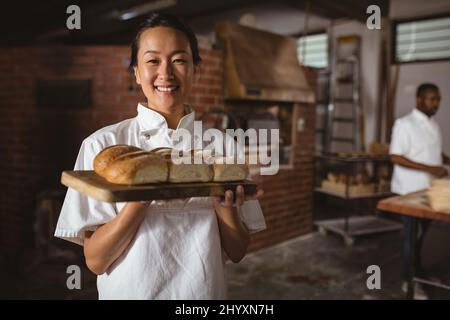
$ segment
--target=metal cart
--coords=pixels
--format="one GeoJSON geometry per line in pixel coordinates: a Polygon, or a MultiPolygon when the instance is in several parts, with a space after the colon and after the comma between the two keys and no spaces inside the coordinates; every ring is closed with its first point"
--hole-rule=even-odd
{"type": "MultiPolygon", "coordinates": [[[[315,192],[340,199],[351,204],[352,210],[346,210],[346,214],[343,218],[322,220],[315,222],[315,226],[317,226],[319,233],[325,236],[330,232],[337,234],[342,237],[347,246],[352,246],[355,242],[355,238],[359,236],[394,231],[402,229],[402,224],[373,214],[369,215],[358,215],[360,207],[360,202],[372,199],[380,199],[392,196],[392,192],[375,192],[371,194],[353,195],[349,192],[350,185],[346,182],[345,192],[336,192],[323,188],[316,183],[315,192]]],[[[345,175],[347,181],[363,166],[371,165],[374,177],[379,166],[389,164],[389,160],[388,156],[363,156],[345,157],[334,154],[316,156],[316,168],[320,170],[316,175],[316,181],[322,181],[329,168],[337,169],[345,175]]],[[[375,187],[377,187],[379,182],[374,178],[375,187]]]]}

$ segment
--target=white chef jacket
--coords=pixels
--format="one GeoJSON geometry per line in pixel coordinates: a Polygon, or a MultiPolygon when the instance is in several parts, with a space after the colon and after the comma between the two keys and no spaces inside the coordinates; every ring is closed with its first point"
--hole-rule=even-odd
{"type": "MultiPolygon", "coordinates": [[[[411,113],[395,121],[393,129],[389,153],[393,155],[400,155],[412,161],[432,166],[442,166],[442,137],[438,123],[432,118],[430,118],[418,109],[414,109],[411,113]]],[[[433,177],[429,173],[396,165],[394,165],[393,176],[391,182],[391,191],[401,195],[428,188],[433,177]]]]}
{"type": "MultiPolygon", "coordinates": [[[[97,285],[100,299],[226,299],[226,286],[223,253],[221,246],[217,219],[214,210],[212,197],[180,199],[168,201],[153,201],[148,208],[148,213],[138,229],[136,235],[122,255],[112,264],[107,272],[97,277],[97,285]]],[[[93,158],[105,147],[117,144],[124,144],[136,146],[146,150],[173,146],[172,135],[175,130],[169,129],[164,117],[140,103],[137,108],[138,116],[98,130],[83,141],[73,170],[93,170],[93,158]]],[[[87,197],[68,187],[54,236],[83,245],[84,231],[94,231],[101,225],[113,219],[126,203],[103,202],[87,197]]],[[[258,200],[245,201],[239,211],[241,219],[250,232],[256,232],[266,228],[264,218],[258,200]]],[[[182,118],[177,128],[183,128],[192,132],[195,116],[193,111],[182,118]]],[[[193,138],[193,143],[196,149],[203,142],[193,138]]]]}

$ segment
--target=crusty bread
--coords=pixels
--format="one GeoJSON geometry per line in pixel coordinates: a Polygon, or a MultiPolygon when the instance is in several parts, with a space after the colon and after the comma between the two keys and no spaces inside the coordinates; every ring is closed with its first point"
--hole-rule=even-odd
{"type": "Polygon", "coordinates": [[[198,150],[189,152],[182,155],[189,157],[190,163],[183,163],[177,164],[171,159],[173,149],[169,148],[158,148],[148,152],[136,147],[124,145],[116,145],[104,149],[98,154],[94,160],[94,171],[111,183],[133,185],[151,183],[170,182],[175,183],[202,182],[217,181],[215,182],[237,181],[244,180],[248,174],[248,167],[244,164],[226,164],[224,157],[207,157],[207,163],[195,164],[194,157],[199,157],[203,160],[204,151],[198,150]]]}
{"type": "Polygon", "coordinates": [[[213,167],[214,174],[213,181],[217,182],[236,181],[245,180],[248,175],[248,167],[244,164],[214,164],[213,167]]]}
{"type": "Polygon", "coordinates": [[[213,172],[211,166],[206,164],[175,164],[170,161],[169,164],[169,182],[175,183],[192,182],[208,182],[212,180],[213,176],[213,172]]]}
{"type": "Polygon", "coordinates": [[[213,176],[213,172],[211,166],[207,164],[194,164],[194,152],[190,152],[188,156],[190,157],[190,164],[183,164],[185,163],[175,164],[171,159],[172,148],[159,148],[151,151],[162,156],[167,160],[169,168],[169,176],[168,181],[174,183],[197,182],[208,182],[212,180],[213,176]]]}
{"type": "Polygon", "coordinates": [[[432,181],[431,186],[427,191],[428,200],[430,205],[433,210],[445,213],[450,213],[450,179],[436,179],[432,181]]]}
{"type": "Polygon", "coordinates": [[[112,183],[134,185],[152,183],[166,182],[168,177],[168,168],[167,161],[159,155],[143,151],[137,151],[124,154],[118,157],[104,170],[103,177],[108,181],[112,183]]]}
{"type": "Polygon", "coordinates": [[[162,148],[157,148],[152,150],[151,152],[154,153],[158,154],[165,158],[165,159],[170,160],[171,158],[171,156],[172,148],[164,147],[160,147],[162,148]]]}
{"type": "Polygon", "coordinates": [[[239,164],[235,163],[229,164],[226,163],[226,157],[215,157],[213,167],[214,174],[213,181],[217,182],[236,181],[245,180],[249,173],[248,166],[245,164],[239,164]]]}
{"type": "Polygon", "coordinates": [[[120,145],[115,145],[107,147],[104,149],[95,157],[93,165],[95,172],[100,175],[103,176],[104,171],[108,166],[110,164],[117,158],[122,155],[130,152],[141,151],[143,150],[134,146],[119,144],[120,145]]]}

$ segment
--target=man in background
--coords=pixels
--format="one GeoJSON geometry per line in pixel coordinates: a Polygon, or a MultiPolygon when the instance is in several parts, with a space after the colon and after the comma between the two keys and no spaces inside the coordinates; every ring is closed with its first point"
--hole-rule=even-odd
{"type": "MultiPolygon", "coordinates": [[[[445,177],[449,174],[443,164],[450,164],[450,158],[442,152],[442,135],[438,124],[433,117],[438,110],[441,97],[438,86],[430,83],[424,83],[418,87],[416,95],[416,108],[409,114],[396,120],[393,129],[389,153],[391,161],[395,164],[391,184],[391,192],[402,195],[430,187],[432,179],[445,177]]],[[[402,288],[406,293],[408,270],[409,244],[412,222],[412,217],[403,216],[404,223],[403,246],[403,279],[402,288]]],[[[426,277],[421,264],[421,249],[425,233],[431,223],[430,219],[418,219],[416,256],[415,263],[418,277],[426,277]]],[[[418,282],[415,286],[415,299],[425,299],[429,297],[418,282]]]]}

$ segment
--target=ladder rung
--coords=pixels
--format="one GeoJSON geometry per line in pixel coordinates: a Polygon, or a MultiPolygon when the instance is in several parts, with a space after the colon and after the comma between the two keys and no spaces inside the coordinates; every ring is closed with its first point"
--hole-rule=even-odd
{"type": "Polygon", "coordinates": [[[352,123],[356,120],[353,118],[339,117],[335,117],[334,116],[333,121],[340,122],[350,122],[352,123]]]}
{"type": "Polygon", "coordinates": [[[349,138],[335,137],[331,137],[332,142],[333,141],[344,142],[350,143],[354,143],[354,139],[353,138],[349,138]]]}
{"type": "Polygon", "coordinates": [[[337,82],[339,83],[350,84],[354,83],[354,80],[353,79],[341,78],[340,79],[336,79],[337,82]]]}
{"type": "Polygon", "coordinates": [[[336,63],[342,63],[353,64],[357,62],[357,60],[355,59],[350,59],[346,58],[348,59],[338,59],[337,58],[336,63]]]}
{"type": "Polygon", "coordinates": [[[355,101],[351,98],[334,98],[333,100],[334,102],[343,103],[352,103],[355,101]]]}

